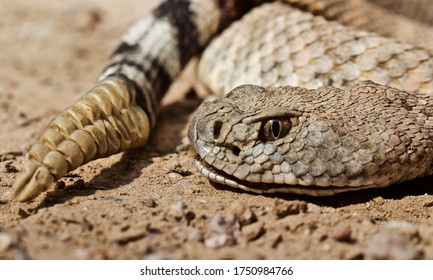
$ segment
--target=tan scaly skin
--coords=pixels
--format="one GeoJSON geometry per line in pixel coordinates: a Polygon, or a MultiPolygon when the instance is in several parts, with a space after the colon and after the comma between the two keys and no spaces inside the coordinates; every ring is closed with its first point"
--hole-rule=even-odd
{"type": "Polygon", "coordinates": [[[195,165],[200,172],[212,181],[232,187],[256,193],[293,193],[320,196],[375,187],[384,187],[420,176],[432,174],[430,169],[433,158],[433,108],[425,106],[433,102],[433,97],[423,94],[414,94],[368,82],[361,83],[342,89],[327,87],[316,90],[308,90],[296,87],[266,88],[250,85],[244,85],[236,88],[224,98],[202,104],[197,111],[189,129],[189,138],[198,154],[195,160],[195,165]]]}
{"type": "Polygon", "coordinates": [[[329,23],[325,20],[280,4],[274,3],[260,7],[247,15],[235,26],[225,32],[206,49],[199,66],[201,77],[213,92],[223,93],[239,85],[257,83],[265,87],[243,86],[236,88],[223,99],[202,104],[190,126],[189,137],[198,154],[195,163],[197,169],[211,181],[257,193],[287,192],[312,195],[327,195],[352,190],[375,187],[382,187],[430,174],[432,157],[432,125],[433,59],[430,52],[380,36],[346,27],[336,22],[329,23]],[[317,89],[310,91],[285,85],[317,89]],[[364,80],[370,80],[387,86],[381,86],[364,80]],[[342,89],[325,87],[331,85],[342,89]]]}

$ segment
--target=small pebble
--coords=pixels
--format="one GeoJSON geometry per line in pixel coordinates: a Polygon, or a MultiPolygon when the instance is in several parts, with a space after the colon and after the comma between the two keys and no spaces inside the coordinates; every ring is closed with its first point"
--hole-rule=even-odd
{"type": "Polygon", "coordinates": [[[411,240],[415,238],[419,238],[419,233],[415,225],[405,221],[395,220],[394,220],[387,222],[384,226],[384,228],[389,230],[398,232],[406,236],[406,238],[410,239],[411,240]]]}
{"type": "Polygon", "coordinates": [[[153,198],[147,198],[145,201],[145,205],[150,208],[154,208],[158,205],[157,204],[153,198]]]}
{"type": "Polygon", "coordinates": [[[401,233],[388,230],[383,230],[373,235],[370,241],[366,250],[366,254],[367,258],[374,259],[404,260],[418,259],[422,255],[415,248],[408,238],[407,238],[401,233]]]}
{"type": "Polygon", "coordinates": [[[322,210],[321,207],[315,204],[311,203],[307,203],[307,211],[310,213],[318,214],[322,214],[322,210]]]}
{"type": "Polygon", "coordinates": [[[332,245],[328,243],[323,243],[321,247],[322,247],[323,250],[328,252],[332,250],[332,245]]]}
{"type": "Polygon", "coordinates": [[[8,190],[4,190],[0,191],[0,205],[3,204],[7,204],[12,198],[11,199],[12,193],[11,195],[11,191],[10,189],[8,190]]]}
{"type": "Polygon", "coordinates": [[[175,203],[170,206],[170,210],[171,209],[175,211],[181,212],[186,208],[186,204],[182,201],[179,201],[175,203]]]}
{"type": "Polygon", "coordinates": [[[383,205],[385,202],[385,200],[381,197],[377,197],[372,200],[379,205],[383,205]]]}
{"type": "Polygon", "coordinates": [[[350,242],[351,240],[351,228],[348,226],[338,225],[332,229],[332,231],[330,235],[331,238],[337,241],[344,242],[350,242]]]}
{"type": "Polygon", "coordinates": [[[190,231],[190,232],[188,236],[188,240],[190,241],[194,241],[203,242],[204,238],[204,234],[203,233],[200,229],[194,228],[190,231]]]}
{"type": "Polygon", "coordinates": [[[258,220],[255,214],[251,209],[251,208],[240,201],[235,200],[230,206],[230,212],[237,218],[241,225],[247,225],[253,223],[258,220]]]}
{"type": "Polygon", "coordinates": [[[0,232],[0,252],[2,252],[6,250],[11,246],[13,242],[13,238],[8,234],[3,232],[0,232]]]}
{"type": "Polygon", "coordinates": [[[351,248],[345,253],[344,258],[344,259],[349,260],[360,260],[364,259],[364,256],[362,250],[358,248],[351,248]]]}
{"type": "Polygon", "coordinates": [[[182,178],[182,176],[174,172],[169,172],[168,175],[169,178],[174,179],[178,179],[182,178]]]}
{"type": "Polygon", "coordinates": [[[280,219],[285,217],[289,215],[293,215],[298,214],[302,212],[306,212],[308,207],[307,208],[307,203],[304,201],[295,200],[291,201],[287,201],[280,199],[276,199],[275,202],[274,209],[276,216],[280,219]]]}
{"type": "Polygon", "coordinates": [[[115,197],[109,196],[107,197],[102,198],[103,201],[118,202],[122,201],[123,199],[115,197]]]}
{"type": "MultiPolygon", "coordinates": [[[[180,174],[181,177],[189,176],[193,174],[186,168],[181,165],[181,164],[178,163],[171,167],[170,170],[168,174],[170,177],[170,173],[171,174],[175,174],[177,178],[180,174]]],[[[175,176],[173,175],[171,175],[171,176],[175,176]]]]}
{"type": "Polygon", "coordinates": [[[260,223],[251,224],[243,227],[242,229],[242,233],[244,237],[245,237],[247,241],[252,241],[256,240],[262,236],[266,231],[265,230],[264,225],[261,221],[260,223]]]}
{"type": "Polygon", "coordinates": [[[206,239],[204,243],[207,248],[213,248],[222,247],[222,246],[235,244],[237,239],[240,235],[240,226],[235,216],[230,216],[225,218],[218,213],[210,222],[208,228],[210,233],[210,237],[206,239]]]}
{"type": "Polygon", "coordinates": [[[227,235],[222,234],[220,235],[213,236],[205,240],[204,245],[208,248],[216,248],[224,246],[226,243],[230,243],[227,241],[231,238],[227,235]]]}
{"type": "Polygon", "coordinates": [[[146,236],[147,236],[147,230],[144,228],[138,228],[134,229],[128,229],[124,231],[120,230],[121,231],[111,232],[107,235],[107,238],[111,241],[117,242],[117,243],[121,245],[134,241],[141,239],[146,236]]]}
{"type": "Polygon", "coordinates": [[[209,225],[209,229],[215,232],[220,233],[225,233],[230,229],[234,228],[238,229],[239,225],[237,220],[235,216],[231,216],[224,218],[222,215],[218,214],[210,221],[209,225]]]}
{"type": "Polygon", "coordinates": [[[325,241],[328,237],[328,234],[324,232],[320,229],[317,229],[319,230],[315,230],[312,234],[312,237],[317,240],[321,242],[325,241]]]}
{"type": "Polygon", "coordinates": [[[173,219],[178,222],[183,221],[181,220],[185,219],[188,225],[195,217],[195,213],[187,210],[187,206],[182,200],[171,205],[167,212],[167,218],[172,219],[173,219]]]}
{"type": "Polygon", "coordinates": [[[66,228],[61,234],[60,232],[59,238],[61,241],[66,242],[70,241],[72,239],[72,235],[70,233],[66,228]]]}
{"type": "Polygon", "coordinates": [[[23,127],[29,124],[30,121],[29,120],[27,116],[24,112],[19,112],[17,117],[16,118],[16,122],[17,126],[22,127],[23,127]]]}
{"type": "Polygon", "coordinates": [[[93,31],[102,20],[102,12],[96,9],[90,9],[92,10],[85,11],[81,13],[79,19],[77,20],[77,24],[82,31],[93,31]]]}

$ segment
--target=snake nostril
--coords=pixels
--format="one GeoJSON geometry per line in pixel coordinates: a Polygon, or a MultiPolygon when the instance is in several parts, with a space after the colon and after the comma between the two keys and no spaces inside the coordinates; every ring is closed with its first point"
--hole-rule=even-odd
{"type": "Polygon", "coordinates": [[[218,120],[214,122],[213,133],[214,139],[218,139],[220,135],[221,130],[223,123],[222,121],[218,120]]]}

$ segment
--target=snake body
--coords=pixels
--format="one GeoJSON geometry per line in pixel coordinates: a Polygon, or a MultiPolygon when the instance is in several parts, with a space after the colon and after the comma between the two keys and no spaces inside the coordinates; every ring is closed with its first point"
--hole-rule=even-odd
{"type": "MultiPolygon", "coordinates": [[[[189,137],[198,153],[196,167],[210,180],[255,192],[292,192],[321,195],[370,187],[381,187],[428,174],[432,159],[431,144],[431,97],[427,94],[432,92],[432,59],[429,51],[364,31],[360,31],[311,15],[319,13],[329,19],[339,19],[344,23],[389,35],[394,30],[388,27],[396,15],[386,14],[377,18],[377,7],[359,0],[287,1],[262,5],[262,0],[168,0],[131,27],[111,57],[94,88],[52,121],[37,143],[30,148],[23,170],[13,186],[14,197],[20,201],[32,200],[68,172],[87,162],[145,144],[155,123],[159,102],[170,85],[192,56],[197,55],[220,30],[230,27],[206,49],[199,67],[202,78],[212,90],[220,95],[244,83],[253,83],[259,86],[246,85],[235,89],[224,98],[215,102],[206,102],[199,108],[189,129],[189,137]],[[319,90],[301,89],[293,86],[302,86],[319,90]],[[287,5],[291,4],[308,12],[298,10],[287,5]],[[245,14],[244,19],[229,25],[245,14]],[[371,79],[376,82],[358,82],[371,79]]],[[[416,23],[408,22],[403,25],[412,30],[424,30],[416,23]]]]}

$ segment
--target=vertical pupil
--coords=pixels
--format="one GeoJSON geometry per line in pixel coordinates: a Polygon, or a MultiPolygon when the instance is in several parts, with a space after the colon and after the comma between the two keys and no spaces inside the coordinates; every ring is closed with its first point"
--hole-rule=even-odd
{"type": "Polygon", "coordinates": [[[278,138],[280,133],[280,125],[278,120],[271,120],[272,126],[272,133],[274,137],[274,138],[278,138]]]}

